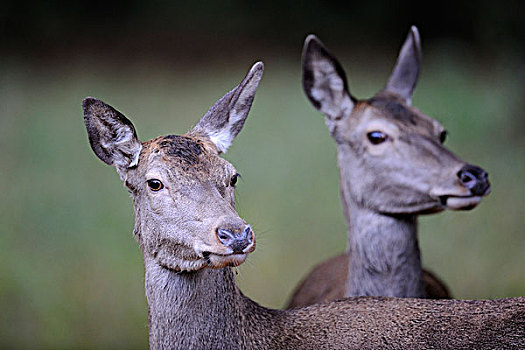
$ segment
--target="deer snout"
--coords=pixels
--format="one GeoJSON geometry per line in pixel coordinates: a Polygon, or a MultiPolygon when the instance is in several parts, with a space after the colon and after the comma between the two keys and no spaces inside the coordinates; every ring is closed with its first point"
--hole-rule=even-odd
{"type": "Polygon", "coordinates": [[[457,175],[462,186],[470,190],[471,194],[477,196],[482,196],[489,193],[490,188],[490,184],[488,180],[488,174],[486,171],[479,167],[467,164],[461,168],[457,175]]]}
{"type": "Polygon", "coordinates": [[[232,249],[234,253],[245,253],[250,250],[246,248],[251,248],[254,244],[254,234],[250,226],[246,225],[245,227],[239,230],[230,229],[222,228],[217,228],[216,233],[218,239],[223,245],[232,249]]]}

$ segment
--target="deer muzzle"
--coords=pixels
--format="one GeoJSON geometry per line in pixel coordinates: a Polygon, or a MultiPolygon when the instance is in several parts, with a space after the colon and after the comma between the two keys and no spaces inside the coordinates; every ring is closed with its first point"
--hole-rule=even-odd
{"type": "Polygon", "coordinates": [[[468,193],[460,195],[447,194],[439,196],[443,206],[449,209],[456,210],[469,210],[477,206],[483,197],[490,193],[491,187],[488,178],[488,173],[481,168],[470,164],[466,164],[456,173],[459,184],[468,193]]]}
{"type": "Polygon", "coordinates": [[[254,234],[250,226],[246,225],[242,230],[237,231],[221,228],[217,228],[217,237],[219,241],[225,246],[229,248],[233,251],[233,254],[237,254],[248,253],[254,246],[254,234]]]}
{"type": "Polygon", "coordinates": [[[488,174],[486,171],[479,167],[467,164],[457,173],[461,185],[469,190],[473,196],[483,196],[487,194],[490,190],[490,184],[488,180],[488,174]]]}

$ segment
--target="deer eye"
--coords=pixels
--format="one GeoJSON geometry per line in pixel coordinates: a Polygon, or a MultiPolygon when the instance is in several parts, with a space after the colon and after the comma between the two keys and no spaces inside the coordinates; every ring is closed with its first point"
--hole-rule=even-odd
{"type": "Polygon", "coordinates": [[[156,179],[151,179],[147,181],[147,183],[150,189],[155,192],[160,190],[165,187],[163,185],[163,184],[160,180],[156,179]]]}
{"type": "Polygon", "coordinates": [[[230,181],[230,185],[231,187],[235,187],[236,184],[238,180],[238,177],[241,176],[237,173],[238,174],[234,174],[231,178],[230,181]]]}
{"type": "Polygon", "coordinates": [[[440,134],[439,138],[441,143],[443,144],[445,141],[447,137],[448,133],[446,130],[443,130],[440,134]]]}
{"type": "Polygon", "coordinates": [[[373,132],[369,132],[367,135],[368,140],[373,144],[376,145],[380,144],[384,142],[388,139],[388,135],[380,131],[371,131],[373,132]]]}

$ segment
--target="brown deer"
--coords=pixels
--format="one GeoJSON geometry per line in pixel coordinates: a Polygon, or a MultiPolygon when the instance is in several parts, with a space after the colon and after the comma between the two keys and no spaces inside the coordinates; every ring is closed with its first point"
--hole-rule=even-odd
{"type": "Polygon", "coordinates": [[[473,209],[490,190],[487,174],[483,169],[464,162],[442,145],[447,133],[441,124],[411,106],[411,98],[419,75],[421,56],[420,40],[417,28],[412,27],[399,55],[396,64],[385,88],[369,100],[358,100],[350,95],[344,70],[338,61],[315,36],[310,35],[306,40],[303,52],[303,89],[314,107],[323,113],[331,135],[336,140],[340,173],[340,193],[348,228],[348,249],[346,253],[317,264],[296,289],[288,307],[297,307],[352,296],[375,296],[449,298],[448,289],[437,277],[422,269],[417,234],[417,215],[435,213],[446,209],[463,210],[473,209]]]}
{"type": "Polygon", "coordinates": [[[243,295],[236,285],[231,267],[241,264],[255,247],[255,238],[251,228],[237,213],[234,207],[234,190],[237,179],[236,169],[221,157],[243,126],[263,71],[263,63],[256,63],[241,83],[217,102],[191,131],[181,136],[169,135],[141,143],[131,122],[115,109],[97,99],[87,98],[83,101],[84,117],[92,149],[101,160],[115,168],[132,196],[135,214],[134,234],[142,249],[145,267],[145,285],[149,314],[149,339],[151,349],[345,349],[390,348],[416,349],[425,348],[517,348],[525,346],[525,297],[486,301],[438,301],[384,298],[355,298],[293,310],[273,310],[262,307],[243,295]]]}

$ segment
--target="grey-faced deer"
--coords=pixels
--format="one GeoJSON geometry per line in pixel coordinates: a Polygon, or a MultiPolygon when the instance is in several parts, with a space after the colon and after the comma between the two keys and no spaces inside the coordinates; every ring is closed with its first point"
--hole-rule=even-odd
{"type": "Polygon", "coordinates": [[[365,295],[376,296],[450,298],[447,287],[432,274],[422,269],[417,234],[417,215],[435,213],[445,209],[460,210],[473,209],[490,190],[487,174],[483,169],[464,162],[442,145],[447,133],[441,124],[411,106],[411,98],[419,75],[421,56],[420,39],[416,28],[412,27],[399,55],[396,64],[385,88],[369,100],[358,100],[350,95],[344,70],[338,61],[315,36],[311,35],[306,40],[303,52],[303,89],[314,107],[323,113],[331,135],[336,140],[340,173],[340,193],[348,228],[348,251],[317,265],[296,289],[289,303],[289,307],[303,306],[344,297],[365,295]]]}
{"type": "Polygon", "coordinates": [[[236,285],[231,267],[241,264],[255,247],[255,238],[249,225],[239,217],[234,208],[234,190],[237,173],[232,165],[220,157],[241,129],[251,106],[263,69],[262,63],[257,63],[238,86],[219,100],[205,115],[191,131],[181,136],[169,135],[141,143],[131,122],[115,109],[97,99],[87,97],[83,102],[84,116],[92,149],[101,160],[115,168],[132,195],[135,214],[134,234],[142,249],[145,267],[145,286],[149,312],[150,348],[158,349],[291,349],[436,348],[444,349],[474,346],[478,348],[517,347],[525,345],[525,298],[518,298],[488,301],[436,301],[378,298],[357,298],[286,311],[273,310],[262,307],[243,295],[236,285]]]}

